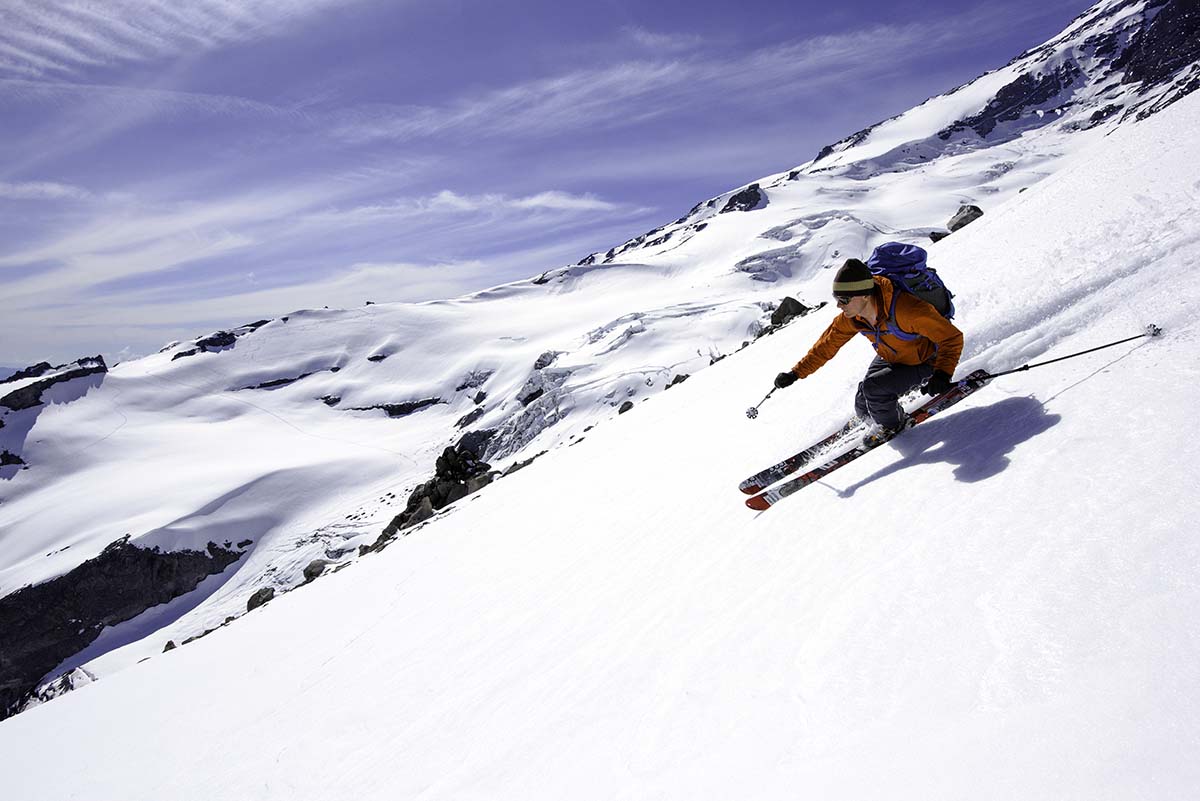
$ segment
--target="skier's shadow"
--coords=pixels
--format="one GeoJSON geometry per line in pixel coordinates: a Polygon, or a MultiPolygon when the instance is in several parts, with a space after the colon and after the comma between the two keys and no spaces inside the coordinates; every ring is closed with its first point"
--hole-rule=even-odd
{"type": "Polygon", "coordinates": [[[904,457],[885,468],[838,492],[841,497],[851,497],[860,487],[914,465],[946,462],[957,465],[953,472],[955,480],[971,483],[991,478],[1006,469],[1011,461],[1007,455],[1019,444],[1042,433],[1061,421],[1061,415],[1048,413],[1042,403],[1033,397],[1009,398],[987,406],[973,408],[935,418],[906,432],[889,444],[904,457]]]}

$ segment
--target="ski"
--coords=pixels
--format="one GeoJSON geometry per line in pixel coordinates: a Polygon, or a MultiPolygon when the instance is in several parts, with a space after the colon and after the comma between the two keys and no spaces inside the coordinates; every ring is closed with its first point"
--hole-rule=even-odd
{"type": "Polygon", "coordinates": [[[738,488],[747,495],[754,495],[771,485],[796,472],[837,442],[863,425],[856,416],[840,428],[815,444],[769,467],[742,481],[738,488]]]}
{"type": "MultiPolygon", "coordinates": [[[[747,495],[755,495],[771,485],[796,472],[815,459],[823,455],[841,440],[860,429],[865,430],[865,423],[855,416],[840,428],[815,444],[765,469],[742,481],[738,488],[747,495]]],[[[917,395],[917,389],[900,397],[901,406],[917,395]]]]}
{"type": "MultiPolygon", "coordinates": [[[[903,429],[890,436],[875,438],[869,442],[865,441],[793,479],[746,500],[746,505],[752,509],[764,511],[780,500],[821,479],[902,433],[903,429]]],[[[945,393],[929,400],[909,414],[909,427],[917,425],[953,405],[987,384],[991,377],[983,369],[970,374],[945,393]]]]}

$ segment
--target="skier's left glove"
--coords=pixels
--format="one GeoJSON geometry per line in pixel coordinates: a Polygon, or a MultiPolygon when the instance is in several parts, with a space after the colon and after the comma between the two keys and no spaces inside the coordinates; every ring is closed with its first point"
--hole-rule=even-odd
{"type": "Polygon", "coordinates": [[[940,370],[935,370],[928,382],[922,388],[922,393],[933,396],[942,394],[948,391],[952,388],[953,384],[952,375],[940,370]]]}
{"type": "Polygon", "coordinates": [[[783,389],[789,387],[797,380],[797,376],[791,371],[778,373],[774,381],[774,386],[779,389],[783,389]]]}

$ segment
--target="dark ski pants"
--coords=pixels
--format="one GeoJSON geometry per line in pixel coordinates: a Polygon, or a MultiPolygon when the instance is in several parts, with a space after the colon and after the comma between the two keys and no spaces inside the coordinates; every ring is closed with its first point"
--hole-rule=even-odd
{"type": "Polygon", "coordinates": [[[899,424],[899,409],[897,401],[900,395],[929,379],[934,371],[932,365],[903,365],[890,363],[877,356],[871,363],[858,389],[855,401],[855,410],[859,417],[889,428],[896,428],[899,424]]]}

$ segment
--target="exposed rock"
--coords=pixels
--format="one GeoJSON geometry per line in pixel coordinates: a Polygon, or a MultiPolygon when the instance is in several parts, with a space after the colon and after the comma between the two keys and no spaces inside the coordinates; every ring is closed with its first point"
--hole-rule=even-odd
{"type": "Polygon", "coordinates": [[[322,559],[315,559],[306,566],[303,571],[305,583],[313,581],[321,575],[330,563],[322,559]]]}
{"type": "Polygon", "coordinates": [[[196,341],[196,345],[202,350],[206,352],[217,349],[227,348],[234,345],[238,336],[231,331],[219,331],[202,339],[196,341]]]}
{"type": "Polygon", "coordinates": [[[337,405],[341,400],[341,396],[331,395],[326,395],[319,398],[324,404],[331,407],[337,405]]]}
{"type": "Polygon", "coordinates": [[[169,640],[164,647],[163,652],[164,653],[168,652],[177,648],[178,647],[173,640],[169,640]]]}
{"type": "Polygon", "coordinates": [[[496,429],[485,429],[466,433],[456,445],[456,450],[473,454],[476,459],[481,459],[486,451],[487,445],[496,434],[496,429]]]}
{"type": "Polygon", "coordinates": [[[627,400],[621,404],[618,410],[618,414],[623,414],[632,409],[634,405],[632,401],[627,400]]]}
{"type": "MultiPolygon", "coordinates": [[[[55,369],[63,371],[20,388],[0,397],[0,405],[16,411],[42,405],[42,393],[53,385],[96,374],[102,374],[108,371],[102,356],[98,356],[81,359],[71,365],[62,365],[55,369]]],[[[43,370],[39,375],[45,374],[43,370]]]]}
{"type": "MultiPolygon", "coordinates": [[[[205,352],[216,352],[233,347],[239,337],[249,334],[270,322],[269,320],[260,320],[233,330],[226,330],[218,331],[194,342],[195,347],[175,354],[171,360],[175,360],[205,352]]],[[[281,320],[286,323],[288,318],[284,316],[281,320]]]]}
{"type": "Polygon", "coordinates": [[[947,228],[952,232],[956,231],[984,215],[983,211],[976,206],[972,205],[962,205],[953,217],[947,222],[947,228]]]}
{"type": "Polygon", "coordinates": [[[676,374],[666,386],[665,389],[669,389],[687,380],[691,376],[688,374],[676,374]]]}
{"type": "Polygon", "coordinates": [[[0,384],[13,382],[43,375],[54,368],[47,362],[41,362],[20,370],[0,381],[0,384]]]}
{"type": "Polygon", "coordinates": [[[77,667],[38,687],[31,695],[14,713],[19,713],[40,705],[81,687],[93,683],[97,680],[96,676],[84,669],[77,667]]]}
{"type": "Polygon", "coordinates": [[[485,410],[481,407],[476,408],[459,419],[454,425],[458,428],[464,428],[470,425],[479,419],[485,414],[485,410]]]}
{"type": "Polygon", "coordinates": [[[363,553],[381,549],[400,531],[430,518],[436,511],[476,491],[491,482],[494,476],[489,465],[479,459],[477,451],[494,432],[474,432],[461,440],[457,447],[447,447],[436,461],[434,477],[412,491],[408,499],[405,510],[391,521],[374,545],[363,549],[363,553]]]}
{"type": "Polygon", "coordinates": [[[308,372],[295,377],[275,379],[255,385],[242,388],[244,390],[254,390],[275,388],[291,384],[315,374],[312,372],[308,372]]]}
{"type": "Polygon", "coordinates": [[[484,370],[474,370],[468,373],[462,382],[456,387],[456,391],[462,391],[481,387],[496,371],[489,369],[484,370]]]}
{"type": "Polygon", "coordinates": [[[367,361],[375,363],[381,362],[388,358],[390,354],[386,353],[377,353],[367,357],[367,361]]]}
{"type": "Polygon", "coordinates": [[[485,401],[487,397],[487,393],[483,391],[479,391],[472,399],[475,404],[481,404],[485,401]]]}
{"type": "Polygon", "coordinates": [[[1122,82],[1157,84],[1164,82],[1181,69],[1200,59],[1200,8],[1194,0],[1171,0],[1164,5],[1151,22],[1123,53],[1115,67],[1123,66],[1125,70],[1122,82]]]}
{"type": "Polygon", "coordinates": [[[275,589],[272,587],[263,587],[252,594],[247,603],[247,612],[251,611],[262,606],[273,599],[275,594],[275,589]]]}
{"type": "Polygon", "coordinates": [[[806,315],[811,309],[793,297],[787,296],[780,303],[771,315],[771,324],[774,326],[780,326],[785,324],[796,317],[806,315]]]}
{"type": "Polygon", "coordinates": [[[545,391],[545,387],[539,387],[531,392],[527,395],[519,398],[519,402],[524,406],[527,406],[544,395],[545,391]]]}
{"type": "Polygon", "coordinates": [[[949,236],[951,232],[943,230],[934,230],[929,232],[929,238],[935,243],[949,236]]]}
{"type": "Polygon", "coordinates": [[[207,552],[193,551],[164,552],[130,545],[127,537],[110,545],[100,554],[58,578],[21,589],[0,600],[0,642],[5,643],[0,655],[0,718],[8,716],[26,700],[40,678],[70,656],[86,648],[106,627],[130,620],[152,606],[164,603],[191,591],[207,576],[220,572],[241,556],[209,542],[207,552]]]}
{"type": "Polygon", "coordinates": [[[0,466],[19,465],[26,465],[25,461],[19,456],[14,454],[7,450],[0,451],[0,466]]]}
{"type": "Polygon", "coordinates": [[[381,404],[365,407],[352,407],[352,411],[368,411],[378,409],[384,410],[391,418],[403,417],[433,405],[444,403],[441,398],[430,398],[420,400],[394,404],[381,404]]]}
{"type": "Polygon", "coordinates": [[[982,111],[968,118],[958,121],[938,132],[937,136],[943,140],[947,140],[956,133],[972,129],[979,137],[987,138],[1000,123],[1016,121],[1033,115],[1039,107],[1049,103],[1084,77],[1076,63],[1067,63],[1054,70],[1037,76],[1026,72],[999,90],[982,111]]]}
{"type": "Polygon", "coordinates": [[[551,350],[545,352],[538,357],[533,367],[534,370],[541,370],[553,364],[564,352],[560,351],[551,350]]]}
{"type": "Polygon", "coordinates": [[[767,200],[765,193],[761,191],[759,184],[755,183],[731,196],[720,213],[725,213],[737,211],[750,211],[765,207],[767,200]]]}

